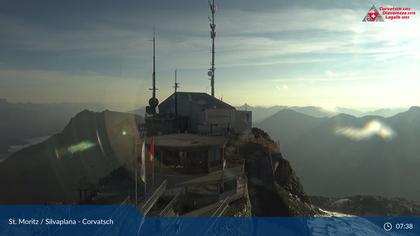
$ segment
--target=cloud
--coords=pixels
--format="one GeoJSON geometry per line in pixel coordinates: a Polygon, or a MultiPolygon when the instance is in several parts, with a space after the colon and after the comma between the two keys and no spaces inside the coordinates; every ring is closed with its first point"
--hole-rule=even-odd
{"type": "MultiPolygon", "coordinates": [[[[269,65],[289,63],[307,63],[312,61],[337,60],[337,55],[360,55],[358,60],[383,61],[401,55],[413,54],[418,49],[419,33],[411,29],[417,24],[388,24],[381,26],[370,24],[363,24],[359,18],[366,12],[359,10],[340,8],[328,9],[288,8],[259,12],[228,9],[218,14],[216,46],[218,67],[228,67],[253,65],[269,65]],[[323,58],[299,59],[288,58],[285,56],[310,55],[316,53],[324,53],[323,58]],[[337,17],[338,12],[341,20],[331,20],[337,17]],[[410,43],[401,44],[402,39],[410,43]]],[[[191,13],[163,10],[151,13],[119,15],[112,14],[100,16],[98,20],[85,21],[83,25],[66,30],[59,30],[42,25],[36,25],[11,19],[2,19],[0,26],[5,34],[15,42],[16,50],[41,51],[64,55],[68,53],[81,56],[92,55],[99,57],[116,57],[128,60],[144,60],[145,55],[150,55],[150,39],[154,23],[158,32],[158,42],[159,62],[163,66],[173,66],[175,60],[180,67],[205,69],[208,65],[209,40],[206,13],[191,13]],[[153,20],[158,16],[163,19],[153,20]]]]}
{"type": "Polygon", "coordinates": [[[22,70],[0,69],[0,94],[12,101],[23,102],[30,101],[36,103],[54,102],[58,103],[63,102],[91,102],[109,105],[111,109],[124,110],[130,109],[144,103],[148,96],[148,84],[146,80],[140,80],[136,78],[118,77],[102,75],[92,72],[91,73],[73,74],[66,73],[59,71],[37,70],[22,70]]]}
{"type": "Polygon", "coordinates": [[[335,75],[335,73],[330,70],[328,70],[324,73],[328,76],[326,77],[331,77],[335,75]]]}
{"type": "Polygon", "coordinates": [[[289,88],[289,86],[285,84],[284,84],[281,86],[277,85],[275,86],[278,91],[288,90],[289,88]]]}
{"type": "MultiPolygon", "coordinates": [[[[10,94],[11,89],[22,90],[35,86],[31,91],[17,93],[27,98],[29,94],[36,94],[39,100],[46,98],[74,99],[64,88],[80,89],[80,99],[118,100],[122,103],[135,99],[121,93],[134,94],[133,86],[128,86],[138,77],[151,75],[151,38],[154,25],[158,35],[157,54],[158,74],[162,95],[171,91],[173,69],[177,68],[186,75],[182,77],[183,89],[204,88],[208,83],[206,75],[210,57],[210,42],[207,18],[208,6],[204,3],[194,3],[194,10],[175,7],[173,2],[159,10],[157,2],[151,9],[149,3],[135,9],[110,8],[100,12],[105,6],[100,6],[98,11],[90,9],[82,15],[78,13],[56,16],[57,22],[47,23],[52,19],[28,20],[23,16],[0,16],[0,31],[1,68],[20,68],[6,76],[15,80],[0,78],[1,91],[7,92],[16,99],[18,95],[10,94]],[[106,98],[97,90],[109,92],[110,97],[106,98]],[[105,83],[115,86],[115,90],[110,92],[105,83]],[[57,77],[66,78],[58,82],[57,77]]],[[[270,86],[277,84],[281,93],[271,89],[275,99],[290,86],[294,92],[288,99],[294,102],[298,92],[312,103],[321,95],[336,100],[344,101],[342,94],[348,96],[347,101],[356,97],[346,92],[362,86],[369,87],[360,98],[364,102],[367,97],[375,95],[377,100],[383,100],[384,96],[376,96],[392,90],[384,87],[388,80],[406,76],[418,75],[418,71],[406,72],[408,66],[417,66],[420,48],[420,31],[416,31],[419,22],[413,19],[408,22],[376,24],[365,24],[361,20],[370,6],[362,9],[350,8],[352,4],[345,3],[332,5],[325,8],[318,4],[299,2],[300,7],[264,7],[257,10],[247,7],[235,7],[232,2],[220,3],[220,9],[217,13],[216,61],[218,92],[224,90],[225,98],[238,91],[234,89],[240,79],[242,85],[273,80],[270,86]]],[[[254,91],[252,85],[249,91],[240,91],[245,93],[254,91]]],[[[405,87],[396,85],[402,92],[405,87]]],[[[141,94],[147,94],[146,90],[141,90],[141,94]]],[[[404,104],[413,101],[406,99],[404,104]]],[[[392,100],[401,100],[400,96],[392,100]]]]}

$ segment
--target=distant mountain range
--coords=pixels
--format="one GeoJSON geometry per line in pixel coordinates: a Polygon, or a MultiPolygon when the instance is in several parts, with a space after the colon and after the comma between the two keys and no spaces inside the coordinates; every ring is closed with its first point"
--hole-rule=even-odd
{"type": "Polygon", "coordinates": [[[134,143],[139,143],[138,130],[138,125],[142,118],[128,113],[105,111],[100,113],[85,110],[74,116],[61,132],[52,136],[45,141],[25,148],[15,153],[0,164],[0,203],[63,203],[71,203],[79,201],[79,189],[86,189],[95,184],[112,172],[123,166],[130,170],[134,159],[134,143]]]}
{"type": "MultiPolygon", "coordinates": [[[[47,137],[60,132],[66,125],[71,118],[81,111],[86,109],[92,111],[102,111],[106,109],[106,106],[102,104],[92,103],[10,103],[5,99],[0,99],[0,162],[10,155],[10,153],[21,148],[39,142],[36,140],[43,140],[47,137]]],[[[139,110],[128,112],[130,113],[139,114],[140,116],[144,116],[144,109],[137,109],[139,110]]]]}
{"type": "Polygon", "coordinates": [[[11,145],[22,145],[27,144],[25,140],[38,137],[51,135],[58,132],[64,128],[72,116],[85,109],[89,109],[95,111],[104,110],[104,106],[99,104],[85,103],[50,103],[46,104],[24,103],[10,103],[4,99],[0,99],[0,160],[2,159],[2,155],[6,155],[11,145]]]}
{"type": "Polygon", "coordinates": [[[330,117],[315,117],[290,109],[284,109],[254,125],[267,131],[274,139],[279,141],[281,150],[284,156],[291,161],[307,192],[312,195],[334,196],[336,197],[363,194],[374,195],[380,195],[390,197],[402,197],[420,200],[420,191],[415,187],[420,177],[420,147],[419,143],[420,137],[420,107],[411,107],[408,111],[402,112],[390,117],[374,116],[357,117],[345,114],[341,114],[330,117]]]}
{"type": "Polygon", "coordinates": [[[279,111],[284,109],[288,109],[296,111],[310,116],[319,117],[329,117],[337,115],[342,113],[352,115],[358,117],[373,115],[376,115],[385,117],[389,117],[401,112],[405,111],[409,108],[396,108],[380,109],[364,112],[353,109],[338,107],[332,110],[328,110],[320,107],[312,106],[271,106],[267,107],[261,106],[250,106],[245,104],[236,108],[243,110],[248,110],[252,111],[253,115],[253,122],[260,122],[265,119],[273,115],[279,111]]]}

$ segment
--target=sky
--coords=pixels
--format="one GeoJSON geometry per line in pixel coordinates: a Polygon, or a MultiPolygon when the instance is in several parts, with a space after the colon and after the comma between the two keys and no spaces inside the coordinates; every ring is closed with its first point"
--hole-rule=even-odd
{"type": "MultiPolygon", "coordinates": [[[[361,108],[366,107],[384,108],[420,105],[420,17],[415,16],[408,20],[369,23],[361,21],[374,2],[376,6],[412,7],[414,11],[420,10],[420,2],[404,0],[396,1],[335,1],[217,0],[216,24],[216,59],[215,88],[217,97],[234,105],[250,104],[256,106],[286,105],[303,106],[310,105],[333,109],[337,107],[361,108]]],[[[210,40],[208,20],[209,9],[206,0],[146,0],[116,1],[104,0],[42,1],[0,0],[0,98],[5,98],[12,102],[56,103],[63,102],[85,102],[106,104],[117,110],[126,110],[145,105],[151,95],[152,55],[152,36],[155,28],[157,39],[157,76],[158,97],[161,102],[173,91],[174,70],[177,68],[180,91],[210,92],[210,82],[206,73],[210,65],[210,40]]]]}

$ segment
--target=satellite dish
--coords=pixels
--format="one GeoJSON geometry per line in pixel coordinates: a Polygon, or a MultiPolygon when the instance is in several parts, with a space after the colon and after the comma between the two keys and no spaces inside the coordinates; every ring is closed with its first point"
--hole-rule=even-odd
{"type": "Polygon", "coordinates": [[[157,106],[159,103],[158,99],[156,98],[151,97],[153,98],[149,99],[149,103],[150,107],[153,107],[151,108],[157,107],[157,106]]]}

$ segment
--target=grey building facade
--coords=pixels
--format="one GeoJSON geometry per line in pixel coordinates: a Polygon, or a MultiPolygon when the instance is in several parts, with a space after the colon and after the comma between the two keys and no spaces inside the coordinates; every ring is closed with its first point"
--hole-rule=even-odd
{"type": "Polygon", "coordinates": [[[217,135],[222,135],[230,132],[241,133],[252,128],[252,115],[251,111],[239,111],[234,107],[206,93],[190,92],[178,92],[172,94],[159,105],[159,117],[178,117],[178,119],[183,118],[186,123],[187,129],[188,132],[195,133],[217,135]]]}

